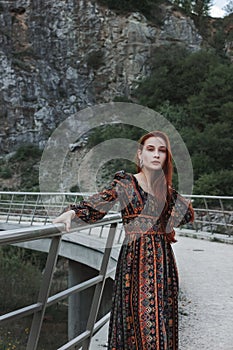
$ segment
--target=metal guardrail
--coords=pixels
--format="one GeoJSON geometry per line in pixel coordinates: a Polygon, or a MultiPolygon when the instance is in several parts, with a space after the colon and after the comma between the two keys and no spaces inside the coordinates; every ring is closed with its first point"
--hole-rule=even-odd
{"type": "MultiPolygon", "coordinates": [[[[46,224],[51,222],[51,218],[56,216],[67,206],[71,203],[76,203],[83,197],[88,197],[89,193],[52,193],[13,192],[4,192],[0,192],[0,222],[20,224],[22,223],[30,225],[46,224]]],[[[233,235],[233,214],[232,210],[233,206],[233,196],[218,196],[196,195],[183,195],[192,200],[195,211],[195,218],[193,226],[194,226],[195,230],[214,233],[220,233],[229,235],[233,235]]]]}
{"type": "Polygon", "coordinates": [[[50,217],[57,216],[67,206],[72,203],[76,203],[78,201],[84,196],[90,195],[90,193],[59,193],[21,192],[8,192],[0,191],[0,221],[7,223],[14,223],[19,224],[23,223],[32,225],[35,224],[46,224],[51,221],[50,217]]]}
{"type": "MultiPolygon", "coordinates": [[[[116,231],[120,232],[118,239],[120,243],[122,231],[121,218],[119,213],[108,215],[102,220],[97,223],[90,225],[79,225],[74,231],[88,230],[88,234],[91,235],[98,229],[98,236],[102,237],[104,232],[106,236],[106,245],[100,270],[97,276],[49,297],[50,288],[62,238],[64,231],[64,225],[60,224],[55,226],[47,223],[51,221],[51,217],[55,216],[71,203],[75,203],[81,198],[79,193],[59,193],[0,192],[0,222],[28,225],[21,229],[2,231],[0,234],[0,245],[7,244],[17,243],[45,238],[51,238],[51,242],[49,251],[37,302],[33,304],[0,316],[0,323],[8,322],[29,315],[33,315],[33,319],[26,350],[36,350],[40,336],[41,328],[46,308],[51,305],[63,300],[73,294],[84,290],[95,285],[95,290],[88,322],[86,330],[78,336],[62,346],[57,350],[66,350],[82,347],[83,350],[88,350],[92,335],[107,322],[109,318],[109,313],[96,322],[98,312],[106,278],[112,275],[113,271],[108,271],[107,268],[110,257],[112,246],[116,235],[116,231]],[[105,232],[108,226],[108,233],[105,232]]],[[[192,199],[195,210],[195,220],[193,225],[196,230],[225,233],[229,235],[233,235],[233,216],[232,212],[233,202],[233,197],[209,196],[194,195],[185,197],[192,199]]]]}
{"type": "Polygon", "coordinates": [[[229,236],[233,235],[233,196],[219,196],[197,195],[183,195],[187,198],[192,200],[195,213],[195,216],[193,225],[196,231],[208,232],[215,233],[224,234],[229,236]]]}
{"type": "Polygon", "coordinates": [[[88,321],[86,329],[83,333],[62,346],[57,350],[63,350],[74,349],[75,345],[78,349],[81,345],[83,350],[88,350],[92,335],[107,322],[109,318],[109,313],[96,322],[105,283],[105,281],[113,272],[113,270],[108,271],[108,264],[110,257],[112,247],[115,237],[117,226],[121,221],[120,213],[106,217],[97,224],[85,225],[85,228],[93,229],[97,227],[110,226],[102,261],[99,273],[96,277],[92,278],[49,297],[50,289],[58,255],[62,237],[64,233],[64,224],[52,225],[48,225],[37,227],[31,227],[20,229],[4,231],[0,235],[0,245],[24,242],[44,238],[51,238],[51,243],[43,276],[37,302],[33,304],[0,316],[0,324],[21,318],[29,315],[33,315],[33,319],[27,344],[26,350],[36,350],[40,335],[43,319],[45,314],[46,308],[74,294],[95,286],[95,290],[88,321]]]}

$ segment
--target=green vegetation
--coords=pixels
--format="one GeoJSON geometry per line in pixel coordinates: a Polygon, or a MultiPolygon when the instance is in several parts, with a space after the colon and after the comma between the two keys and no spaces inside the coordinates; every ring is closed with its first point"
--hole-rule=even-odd
{"type": "Polygon", "coordinates": [[[1,272],[0,279],[1,283],[0,296],[0,305],[2,312],[8,312],[16,308],[24,306],[31,302],[35,302],[38,293],[41,277],[41,272],[39,268],[35,264],[37,259],[36,254],[29,254],[26,250],[22,250],[16,247],[10,246],[3,246],[0,250],[0,260],[1,272]],[[9,280],[9,275],[11,277],[9,280]]]}
{"type": "Polygon", "coordinates": [[[189,150],[193,163],[195,179],[194,193],[198,194],[219,195],[233,195],[232,185],[233,173],[231,158],[233,146],[232,131],[233,97],[233,66],[227,58],[217,54],[214,50],[203,50],[191,53],[182,47],[174,45],[157,49],[154,54],[152,74],[141,82],[134,94],[134,98],[141,104],[149,107],[159,112],[171,122],[181,134],[189,150]]]}
{"type": "Polygon", "coordinates": [[[7,166],[1,166],[0,169],[0,177],[4,179],[8,179],[12,177],[12,173],[10,168],[7,166]]]}
{"type": "Polygon", "coordinates": [[[90,52],[87,58],[87,66],[92,69],[97,70],[103,65],[104,65],[104,52],[100,50],[90,52]]]}
{"type": "Polygon", "coordinates": [[[15,185],[14,189],[24,191],[33,191],[35,192],[39,190],[39,163],[42,153],[40,149],[34,145],[30,144],[25,144],[20,146],[15,153],[10,159],[1,161],[0,169],[1,187],[2,190],[12,190],[12,185],[6,184],[5,180],[13,179],[13,175],[19,179],[18,185],[12,184],[15,185]]]}
{"type": "Polygon", "coordinates": [[[114,11],[119,14],[126,14],[132,12],[141,12],[147,19],[152,20],[156,24],[158,25],[164,22],[163,21],[164,14],[160,6],[164,1],[162,0],[117,0],[119,1],[113,0],[97,0],[100,4],[106,6],[114,11]]]}
{"type": "Polygon", "coordinates": [[[101,4],[105,5],[112,9],[120,11],[121,13],[123,12],[138,11],[143,13],[144,14],[148,14],[148,13],[153,5],[157,4],[161,4],[162,0],[117,0],[119,1],[111,0],[98,0],[101,4]]]}
{"type": "Polygon", "coordinates": [[[173,0],[172,2],[176,5],[180,7],[187,15],[191,15],[193,13],[197,15],[199,17],[203,16],[207,16],[209,13],[210,8],[212,4],[212,0],[173,0]]]}
{"type": "MultiPolygon", "coordinates": [[[[173,124],[180,133],[190,152],[194,169],[194,193],[212,195],[233,195],[232,185],[233,173],[231,158],[233,145],[232,131],[233,97],[233,67],[228,60],[215,52],[203,50],[191,53],[181,46],[166,47],[158,48],[154,54],[152,74],[141,82],[134,94],[134,100],[159,112],[173,124]]],[[[87,148],[92,148],[97,144],[112,138],[123,138],[137,140],[145,131],[135,127],[118,124],[120,125],[104,126],[92,131],[88,138],[87,148]]],[[[135,165],[128,161],[121,159],[112,161],[105,165],[101,175],[105,179],[116,170],[123,169],[131,172],[135,172],[135,165]]],[[[175,172],[174,177],[174,185],[177,186],[177,177],[175,172]]],[[[114,100],[128,101],[122,97],[114,100]]]]}
{"type": "MultiPolygon", "coordinates": [[[[2,313],[10,312],[36,302],[47,255],[48,254],[8,245],[0,247],[0,267],[1,271],[0,280],[1,287],[0,292],[0,308],[2,313]]],[[[43,324],[39,347],[38,349],[43,350],[50,348],[57,348],[63,343],[67,341],[67,307],[61,304],[53,306],[47,309],[43,324]],[[54,332],[58,332],[60,337],[54,337],[54,332]]],[[[25,350],[32,319],[31,316],[12,322],[0,326],[0,349],[11,350],[15,349],[20,350],[25,350]]],[[[61,258],[57,265],[58,268],[54,276],[52,287],[52,293],[56,293],[62,290],[67,284],[67,274],[65,260],[61,258]]]]}
{"type": "Polygon", "coordinates": [[[225,12],[228,14],[232,14],[233,12],[233,0],[230,0],[226,5],[224,8],[225,12]]]}
{"type": "MultiPolygon", "coordinates": [[[[0,293],[0,308],[3,313],[9,312],[32,303],[36,302],[41,278],[41,270],[35,265],[36,255],[33,254],[29,255],[26,250],[22,250],[16,247],[10,246],[2,246],[0,249],[0,270],[1,268],[0,281],[1,286],[0,293]]],[[[29,320],[25,319],[17,322],[17,327],[12,327],[11,324],[0,327],[1,338],[0,341],[0,349],[25,349],[27,336],[29,331],[29,320]]]]}

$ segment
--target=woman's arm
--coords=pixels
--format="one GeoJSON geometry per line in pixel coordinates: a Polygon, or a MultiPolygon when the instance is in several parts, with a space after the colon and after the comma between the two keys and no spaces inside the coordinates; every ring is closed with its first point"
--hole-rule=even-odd
{"type": "Polygon", "coordinates": [[[75,211],[73,210],[69,210],[63,213],[59,216],[53,220],[53,224],[61,223],[65,224],[65,228],[68,233],[70,230],[72,218],[73,220],[75,217],[75,211]]]}
{"type": "Polygon", "coordinates": [[[70,229],[71,225],[71,221],[75,218],[81,219],[85,222],[89,223],[93,223],[103,218],[107,213],[111,209],[118,199],[121,188],[121,182],[124,177],[124,172],[121,171],[116,173],[114,179],[111,184],[107,186],[100,192],[91,196],[86,200],[84,200],[76,204],[70,206],[66,211],[56,218],[53,222],[54,224],[59,223],[64,223],[66,228],[67,233],[70,229]]]}
{"type": "Polygon", "coordinates": [[[185,224],[189,222],[193,222],[194,218],[194,211],[190,201],[186,200],[184,197],[174,190],[173,189],[172,202],[172,207],[170,219],[169,221],[171,221],[173,227],[178,227],[185,224]]]}

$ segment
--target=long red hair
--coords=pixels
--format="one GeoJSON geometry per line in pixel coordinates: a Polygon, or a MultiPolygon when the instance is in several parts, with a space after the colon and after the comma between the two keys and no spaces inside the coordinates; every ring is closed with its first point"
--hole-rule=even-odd
{"type": "MultiPolygon", "coordinates": [[[[172,184],[173,167],[172,163],[172,159],[171,148],[169,139],[167,135],[161,131],[153,131],[144,135],[140,138],[138,142],[139,144],[138,149],[142,151],[146,140],[152,137],[158,137],[162,138],[165,142],[166,146],[166,159],[162,169],[159,173],[155,180],[153,187],[154,194],[160,204],[161,208],[161,220],[163,223],[163,215],[166,211],[168,207],[171,198],[172,184]]],[[[141,168],[140,163],[139,156],[138,158],[138,151],[136,155],[136,160],[137,172],[141,172],[143,168],[141,168]]]]}
{"type": "MultiPolygon", "coordinates": [[[[173,170],[172,159],[171,148],[169,139],[167,135],[161,131],[152,131],[142,136],[138,141],[139,145],[138,149],[142,150],[144,146],[146,140],[150,138],[151,137],[158,137],[162,138],[165,142],[166,146],[166,159],[163,167],[163,171],[166,181],[168,187],[171,188],[172,186],[172,178],[173,170]]],[[[142,168],[140,166],[140,161],[137,152],[136,156],[136,160],[137,172],[141,172],[142,168]]]]}

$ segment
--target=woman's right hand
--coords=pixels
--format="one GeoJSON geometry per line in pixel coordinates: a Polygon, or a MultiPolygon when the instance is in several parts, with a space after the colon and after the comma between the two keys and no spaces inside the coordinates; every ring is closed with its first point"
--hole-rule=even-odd
{"type": "Polygon", "coordinates": [[[59,216],[53,220],[53,224],[61,223],[65,224],[65,228],[68,233],[70,230],[72,218],[73,220],[75,216],[76,215],[74,210],[69,210],[63,213],[59,216]]]}

